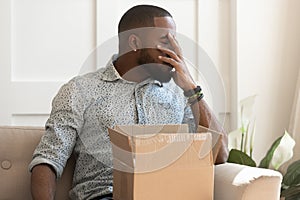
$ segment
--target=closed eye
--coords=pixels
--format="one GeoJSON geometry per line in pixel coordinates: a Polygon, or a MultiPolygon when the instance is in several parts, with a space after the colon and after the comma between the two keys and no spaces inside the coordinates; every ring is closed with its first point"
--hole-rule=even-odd
{"type": "Polygon", "coordinates": [[[169,40],[167,36],[164,36],[160,38],[161,45],[162,44],[166,45],[169,44],[169,40]]]}
{"type": "Polygon", "coordinates": [[[169,41],[161,41],[161,44],[168,45],[169,43],[169,41]]]}

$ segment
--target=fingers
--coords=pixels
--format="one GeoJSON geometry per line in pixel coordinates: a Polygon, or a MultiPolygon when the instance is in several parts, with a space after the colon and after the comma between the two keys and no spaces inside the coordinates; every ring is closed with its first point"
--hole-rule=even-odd
{"type": "Polygon", "coordinates": [[[171,33],[167,33],[169,34],[167,35],[172,47],[173,47],[174,50],[177,55],[181,58],[182,56],[182,51],[178,42],[174,36],[174,35],[171,34],[171,33]]]}
{"type": "Polygon", "coordinates": [[[168,33],[167,36],[171,46],[173,50],[171,50],[167,48],[163,48],[162,46],[158,45],[157,48],[164,52],[164,53],[168,55],[174,59],[178,61],[182,60],[183,56],[182,55],[182,51],[180,46],[178,42],[174,36],[170,33],[168,33]]]}
{"type": "Polygon", "coordinates": [[[158,45],[157,48],[165,54],[169,56],[170,57],[164,56],[159,56],[158,58],[162,61],[171,65],[175,68],[176,71],[181,71],[183,66],[181,65],[185,65],[183,59],[182,52],[181,54],[181,49],[177,41],[174,36],[170,33],[168,33],[167,37],[168,37],[170,44],[173,50],[158,45]]]}
{"type": "Polygon", "coordinates": [[[177,61],[180,61],[180,59],[177,54],[173,51],[169,49],[163,47],[159,45],[157,47],[158,49],[172,58],[177,61]]]}
{"type": "Polygon", "coordinates": [[[162,56],[158,56],[159,59],[164,62],[169,64],[175,68],[175,70],[180,70],[179,68],[179,64],[181,61],[179,57],[172,51],[168,49],[161,47],[158,46],[158,49],[162,51],[164,53],[170,56],[171,57],[162,56]]]}
{"type": "Polygon", "coordinates": [[[164,62],[167,63],[171,64],[174,68],[176,68],[178,64],[179,63],[172,58],[165,57],[161,56],[157,57],[164,62]]]}

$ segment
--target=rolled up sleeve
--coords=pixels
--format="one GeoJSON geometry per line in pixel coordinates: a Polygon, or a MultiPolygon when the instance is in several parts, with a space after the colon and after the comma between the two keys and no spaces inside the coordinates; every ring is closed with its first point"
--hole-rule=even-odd
{"type": "Polygon", "coordinates": [[[68,159],[71,155],[77,139],[78,134],[81,130],[83,122],[83,113],[85,109],[83,96],[82,91],[79,86],[75,78],[68,83],[63,86],[53,100],[52,105],[52,110],[49,118],[46,123],[45,128],[46,129],[45,133],[42,137],[40,142],[36,148],[33,154],[33,159],[29,166],[29,170],[31,171],[33,167],[39,164],[48,164],[52,166],[56,173],[57,178],[61,177],[64,168],[68,159]]]}

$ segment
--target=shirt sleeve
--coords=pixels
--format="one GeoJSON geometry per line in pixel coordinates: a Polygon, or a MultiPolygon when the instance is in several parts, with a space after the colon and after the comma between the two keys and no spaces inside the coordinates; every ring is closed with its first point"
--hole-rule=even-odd
{"type": "Polygon", "coordinates": [[[81,129],[83,122],[83,113],[85,109],[83,96],[77,82],[73,79],[68,83],[61,87],[58,93],[53,100],[52,105],[52,110],[49,118],[46,123],[45,127],[46,131],[37,147],[36,148],[33,154],[33,159],[29,166],[30,172],[34,166],[44,163],[52,166],[56,173],[56,177],[59,178],[61,177],[64,168],[68,159],[72,153],[76,142],[77,136],[81,129]]]}

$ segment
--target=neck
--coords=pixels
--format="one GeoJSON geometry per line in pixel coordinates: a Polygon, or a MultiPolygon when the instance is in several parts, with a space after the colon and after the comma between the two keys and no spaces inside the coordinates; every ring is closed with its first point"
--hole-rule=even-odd
{"type": "Polygon", "coordinates": [[[145,69],[138,64],[137,59],[138,55],[137,57],[138,52],[129,52],[125,54],[118,54],[120,55],[114,63],[115,69],[117,70],[121,77],[125,79],[126,80],[134,82],[141,82],[150,77],[149,76],[149,75],[145,69]]]}

